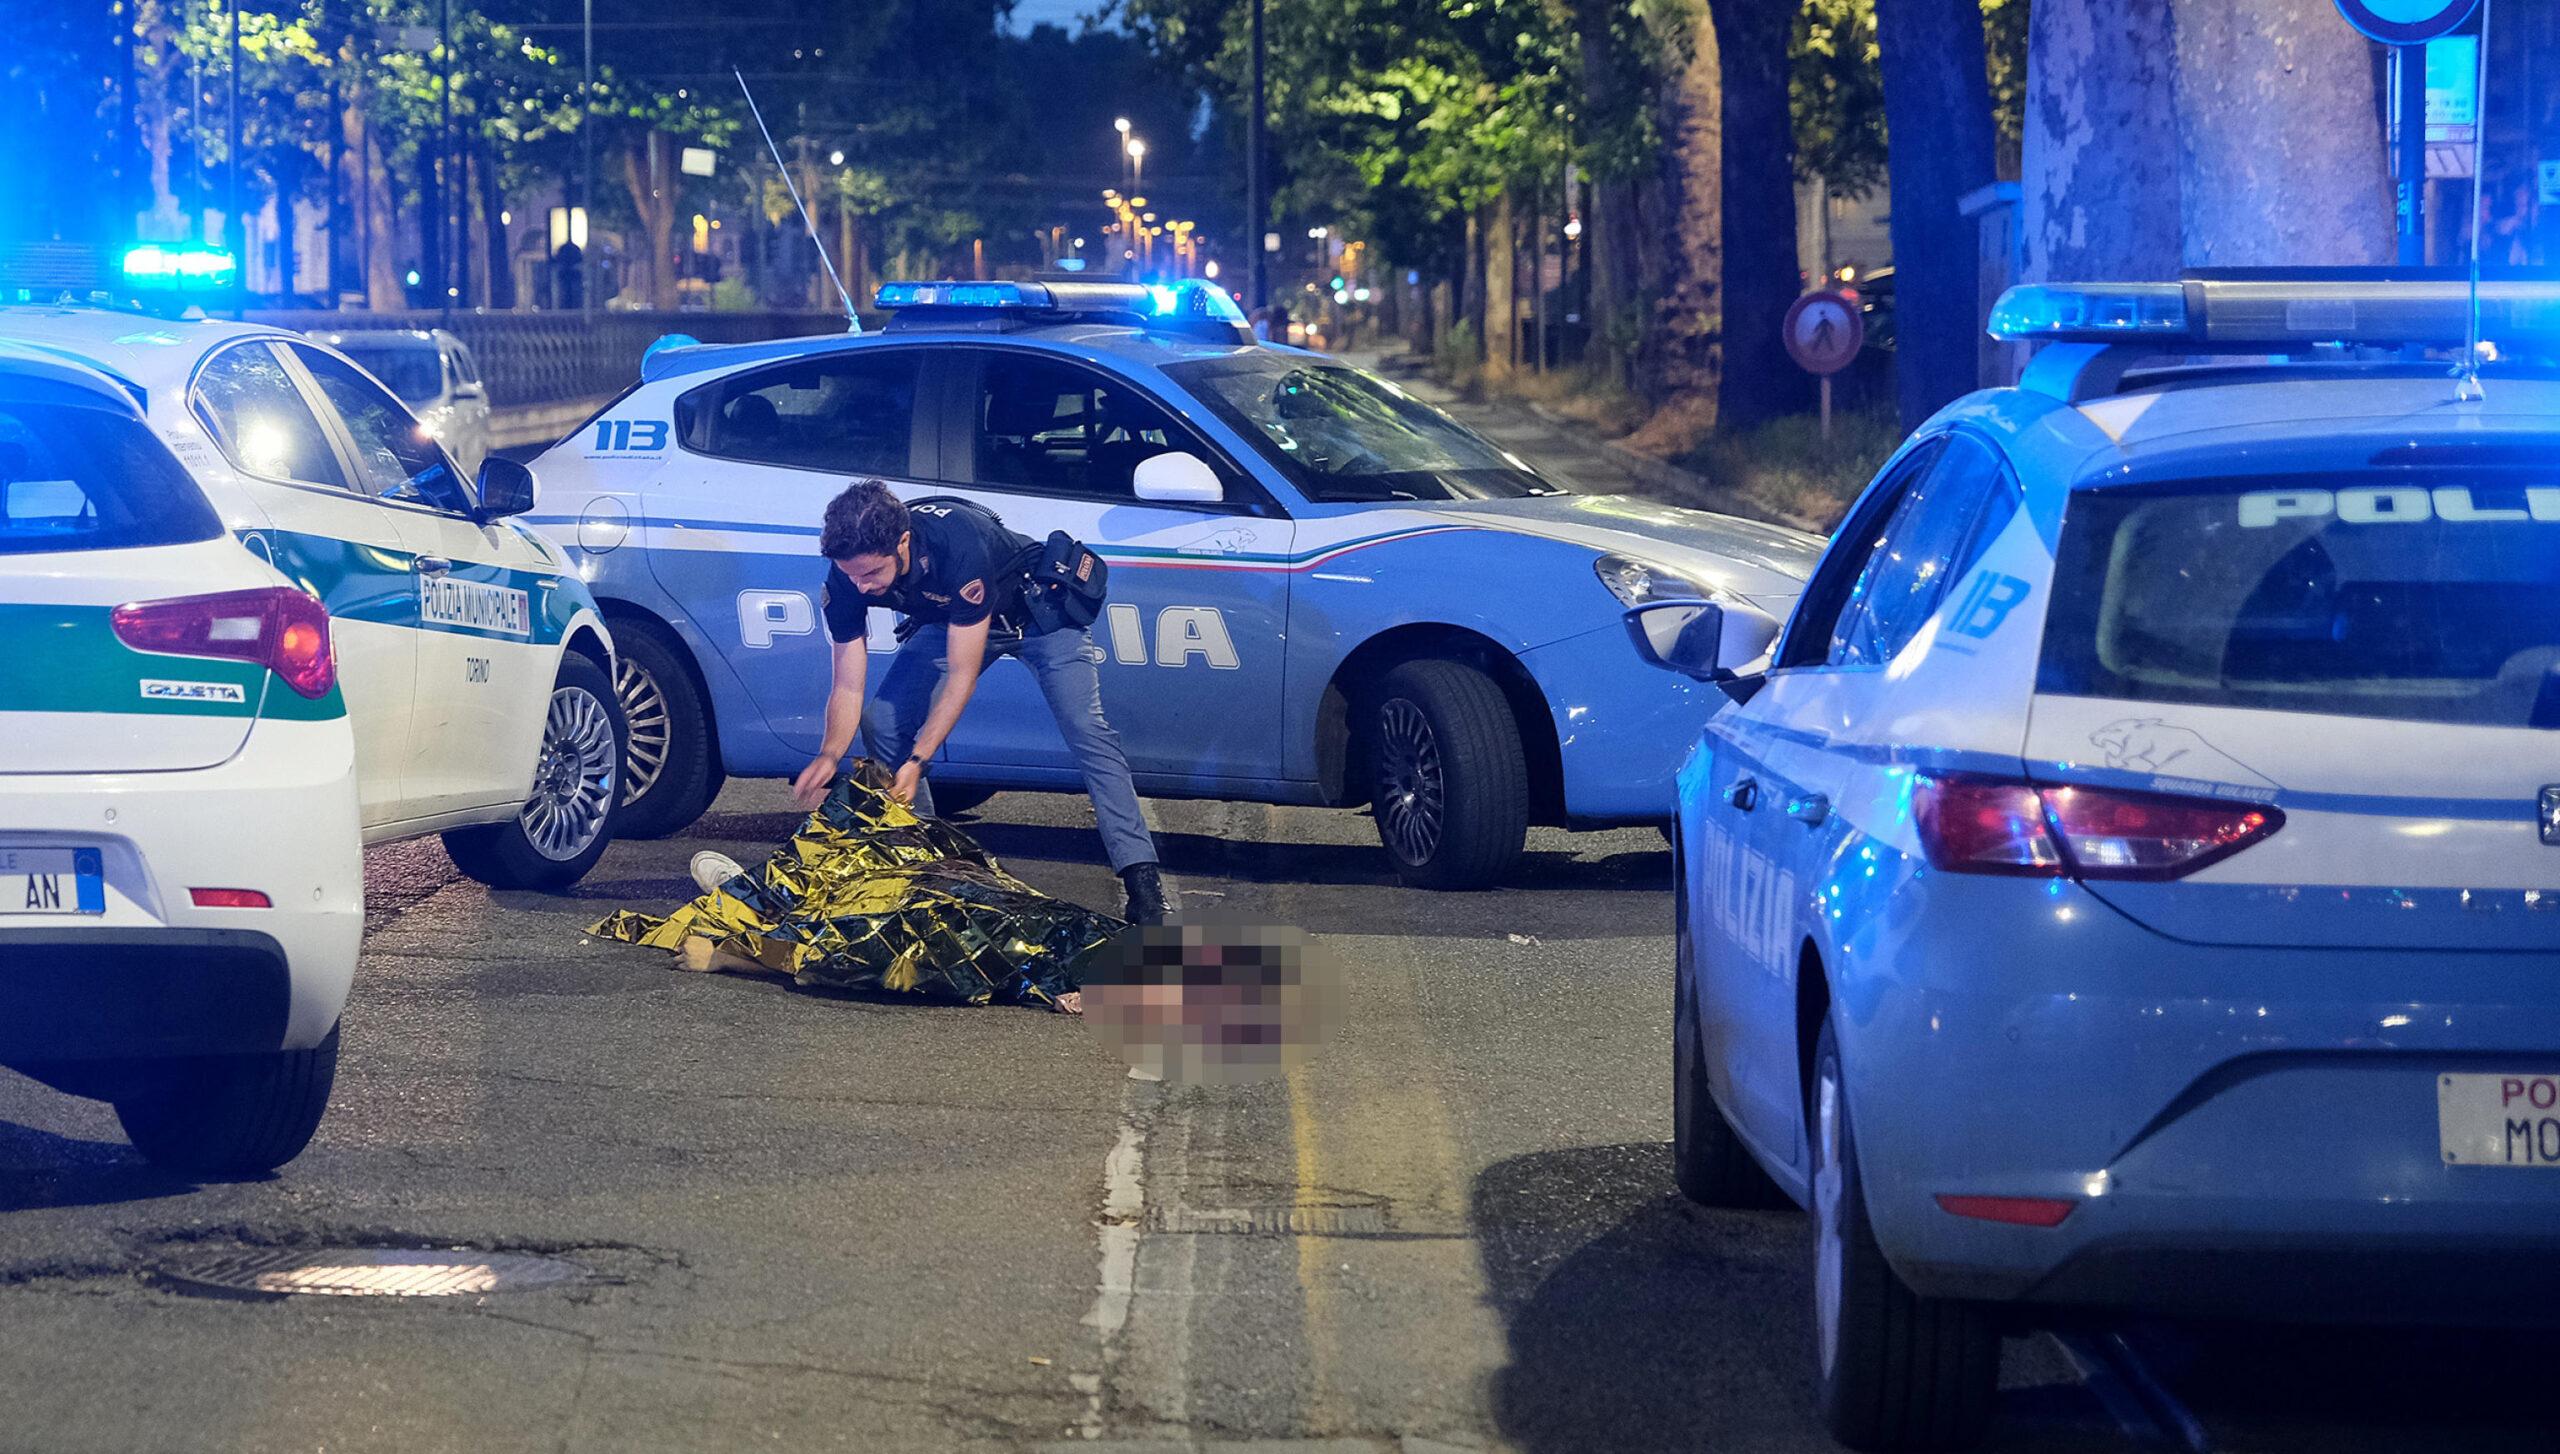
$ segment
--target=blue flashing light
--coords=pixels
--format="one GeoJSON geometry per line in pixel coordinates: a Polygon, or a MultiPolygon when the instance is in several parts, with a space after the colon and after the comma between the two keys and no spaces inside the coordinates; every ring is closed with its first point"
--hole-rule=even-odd
{"type": "Polygon", "coordinates": [[[692,336],[679,333],[671,333],[660,337],[645,349],[641,362],[642,373],[645,379],[651,361],[665,351],[678,348],[699,347],[702,341],[692,336]]]}
{"type": "Polygon", "coordinates": [[[142,243],[123,252],[119,270],[129,286],[142,291],[214,291],[232,288],[238,280],[237,260],[229,250],[203,243],[142,243]]]}
{"type": "Polygon", "coordinates": [[[1190,278],[1176,281],[1171,287],[1151,290],[1158,296],[1158,312],[1160,316],[1210,321],[1249,328],[1249,320],[1231,295],[1219,284],[1204,279],[1190,278]]]}
{"type": "Polygon", "coordinates": [[[1163,316],[1172,316],[1177,312],[1180,302],[1173,288],[1162,285],[1149,285],[1148,292],[1154,304],[1156,313],[1163,316]]]}
{"type": "Polygon", "coordinates": [[[2019,285],[2006,290],[1992,311],[1987,332],[2004,341],[2072,339],[2099,341],[2186,337],[2191,331],[2184,287],[2176,282],[2090,285],[2019,285]]]}
{"type": "Polygon", "coordinates": [[[919,307],[998,308],[1036,306],[1047,301],[1028,297],[1021,286],[1012,282],[906,282],[882,283],[876,296],[876,305],[883,310],[919,307]]]}

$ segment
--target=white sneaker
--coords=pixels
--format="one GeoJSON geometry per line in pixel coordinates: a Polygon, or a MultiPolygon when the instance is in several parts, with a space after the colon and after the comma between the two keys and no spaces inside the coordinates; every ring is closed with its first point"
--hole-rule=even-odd
{"type": "Polygon", "coordinates": [[[692,879],[706,895],[718,889],[725,883],[743,874],[745,870],[736,860],[715,851],[701,851],[692,858],[690,869],[692,879]]]}

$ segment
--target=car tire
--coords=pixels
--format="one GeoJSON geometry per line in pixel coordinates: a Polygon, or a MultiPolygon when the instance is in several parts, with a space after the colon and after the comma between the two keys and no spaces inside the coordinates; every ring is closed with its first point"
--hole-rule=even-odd
{"type": "Polygon", "coordinates": [[[1764,1208],[1781,1204],[1783,1196],[1740,1139],[1713,1100],[1690,974],[1684,967],[1675,967],[1675,1010],[1673,1088],[1674,1111],[1672,1151],[1675,1183],[1686,1199],[1703,1206],[1722,1208],[1764,1208]]]}
{"type": "Polygon", "coordinates": [[[492,888],[557,890],[578,882],[594,867],[615,835],[625,736],[621,709],[606,670],[575,652],[565,653],[550,701],[532,795],[514,817],[504,822],[448,831],[442,838],[460,872],[492,888]]]}
{"type": "Polygon", "coordinates": [[[982,805],[1002,790],[996,786],[965,782],[930,782],[931,790],[936,815],[945,818],[966,813],[982,805]]]}
{"type": "Polygon", "coordinates": [[[679,647],[660,628],[627,618],[614,622],[617,650],[614,688],[626,722],[625,790],[614,832],[618,837],[657,839],[673,836],[697,821],[719,794],[726,776],[715,750],[708,709],[695,676],[679,647]]]}
{"type": "Polygon", "coordinates": [[[1836,1036],[1827,1019],[1817,1042],[1808,1129],[1812,1155],[1816,1261],[1814,1282],[1817,1385],[1822,1418],[1835,1440],[1858,1450],[1957,1450],[1978,1443],[1989,1424],[1997,1388],[2001,1336],[1982,1305],[1919,1296],[1900,1280],[1880,1250],[1868,1216],[1836,1036]]]}
{"type": "Polygon", "coordinates": [[[256,1055],[193,1058],[144,1068],[111,1103],[132,1145],[150,1162],[173,1170],[208,1176],[254,1176],[270,1172],[292,1160],[310,1142],[323,1118],[338,1062],[339,1032],[334,1024],[318,1046],[256,1055]]]}
{"type": "Polygon", "coordinates": [[[1471,890],[1493,886],[1514,865],[1524,847],[1530,806],[1526,755],[1509,701],[1493,679],[1474,667],[1452,660],[1407,661],[1384,674],[1371,694],[1366,718],[1367,764],[1377,831],[1400,877],[1410,885],[1447,890],[1471,890]]]}

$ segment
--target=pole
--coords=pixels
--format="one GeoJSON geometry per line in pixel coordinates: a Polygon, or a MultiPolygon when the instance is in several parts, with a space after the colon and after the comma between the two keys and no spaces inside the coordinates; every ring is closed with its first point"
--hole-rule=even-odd
{"type": "Polygon", "coordinates": [[[2424,109],[2424,45],[2393,46],[2397,96],[2397,187],[2396,192],[2397,262],[2406,268],[2425,265],[2423,203],[2425,179],[2424,109]]]}
{"type": "Polygon", "coordinates": [[[586,211],[588,215],[587,241],[579,244],[579,302],[582,313],[592,311],[594,269],[589,256],[595,236],[592,211],[595,180],[594,144],[593,140],[594,118],[593,0],[583,0],[582,43],[583,48],[580,135],[582,156],[579,189],[572,209],[586,211]]]}
{"type": "Polygon", "coordinates": [[[244,319],[247,284],[247,230],[240,214],[241,127],[239,70],[241,61],[240,26],[240,0],[229,0],[226,202],[225,239],[232,248],[234,264],[234,320],[244,319]]]}
{"type": "Polygon", "coordinates": [[[455,181],[452,154],[451,66],[452,60],[451,0],[440,0],[437,63],[439,118],[437,138],[437,214],[432,221],[439,234],[437,249],[438,275],[434,280],[440,314],[449,323],[456,263],[453,244],[458,232],[453,223],[455,181]]]}
{"type": "Polygon", "coordinates": [[[1267,255],[1264,236],[1268,225],[1264,170],[1266,90],[1265,0],[1252,0],[1250,32],[1251,70],[1251,96],[1247,132],[1247,246],[1250,258],[1250,307],[1258,309],[1268,305],[1267,255]]]}
{"type": "Polygon", "coordinates": [[[1828,373],[1819,376],[1820,437],[1826,443],[1831,439],[1832,401],[1832,379],[1828,373]]]}

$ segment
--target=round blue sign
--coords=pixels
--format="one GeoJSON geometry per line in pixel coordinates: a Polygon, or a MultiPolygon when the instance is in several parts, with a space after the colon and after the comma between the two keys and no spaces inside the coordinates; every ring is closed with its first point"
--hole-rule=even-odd
{"type": "Polygon", "coordinates": [[[2468,21],[2480,0],[2335,0],[2339,11],[2350,24],[2374,40],[2393,45],[2419,44],[2452,33],[2468,21]]]}

